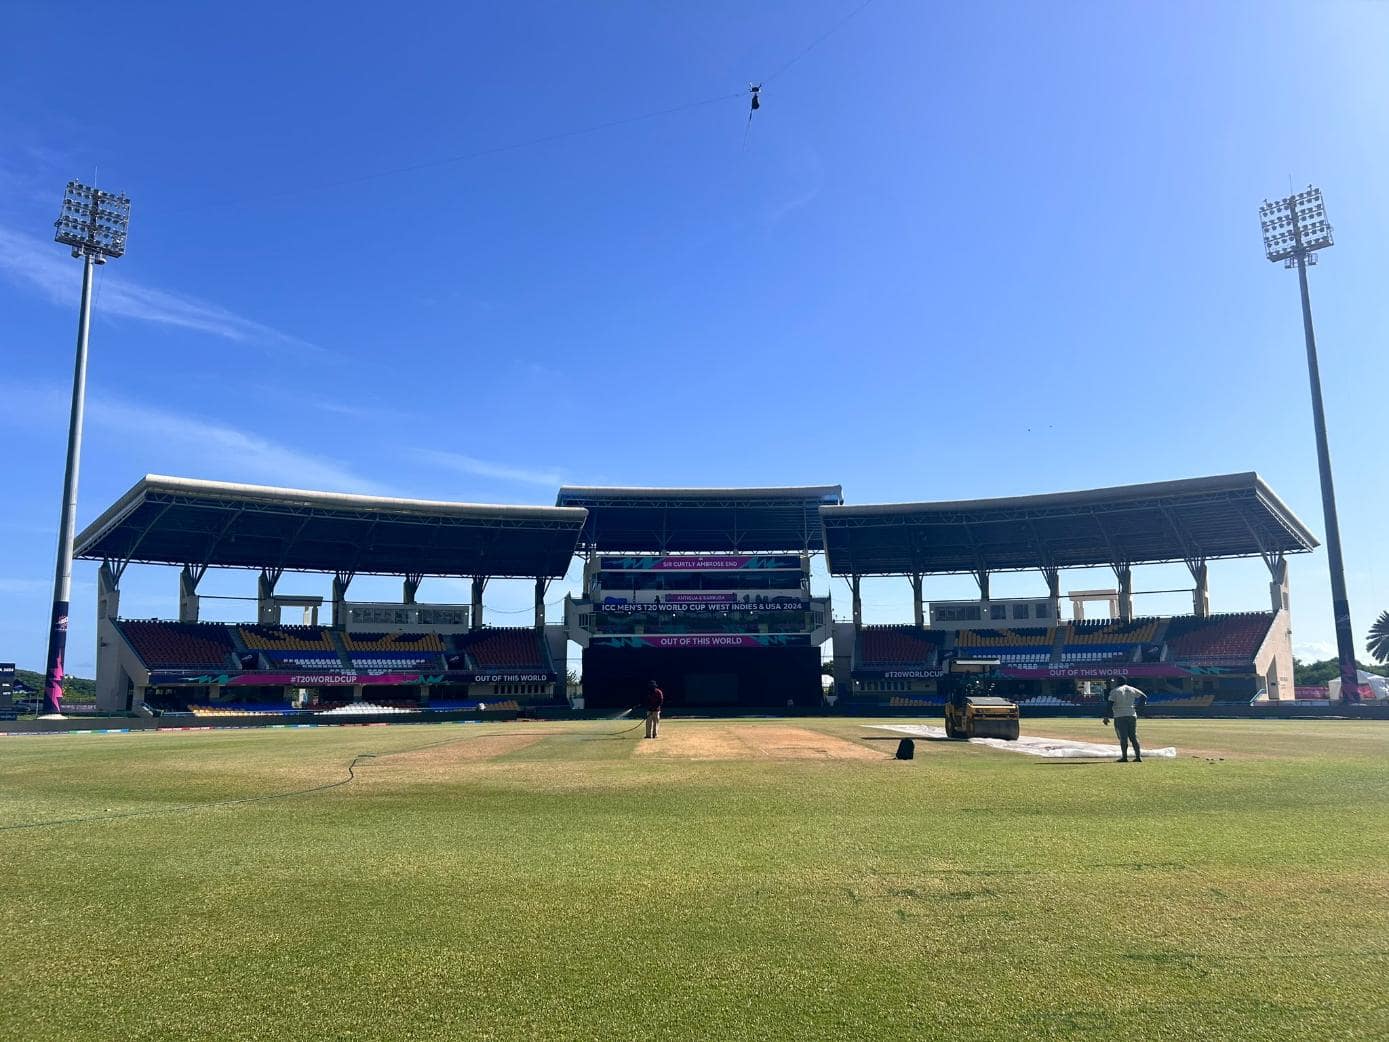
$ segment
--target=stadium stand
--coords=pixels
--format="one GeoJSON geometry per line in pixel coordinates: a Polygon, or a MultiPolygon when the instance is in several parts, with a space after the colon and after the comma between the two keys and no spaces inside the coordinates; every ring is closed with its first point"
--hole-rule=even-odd
{"type": "MultiPolygon", "coordinates": [[[[1164,626],[1164,620],[1155,618],[1139,618],[1127,622],[1112,620],[1085,620],[1069,622],[1063,630],[1063,645],[1060,652],[1060,662],[1065,665],[1118,663],[1136,661],[1143,657],[1145,648],[1155,649],[1157,639],[1164,626]]],[[[1159,657],[1161,653],[1153,649],[1151,657],[1159,657]]]]}
{"type": "Polygon", "coordinates": [[[1090,664],[1116,664],[1134,661],[1139,646],[1114,646],[1091,645],[1079,647],[1065,647],[1060,654],[1060,664],[1069,666],[1083,663],[1090,664]]]}
{"type": "Polygon", "coordinates": [[[1087,620],[1075,621],[1068,624],[1064,642],[1068,646],[1091,645],[1139,645],[1153,642],[1163,621],[1156,618],[1141,618],[1126,622],[1111,620],[1087,620]]]}
{"type": "Polygon", "coordinates": [[[945,700],[943,696],[929,695],[924,695],[917,697],[892,696],[887,703],[890,708],[930,708],[943,706],[945,700]]]}
{"type": "Polygon", "coordinates": [[[980,647],[997,648],[1020,647],[1045,647],[1049,649],[1053,643],[1054,633],[1050,628],[1031,628],[963,630],[958,634],[958,642],[961,647],[980,647]]]}
{"type": "Polygon", "coordinates": [[[339,657],[324,655],[318,656],[278,652],[264,652],[273,666],[295,666],[305,669],[326,671],[343,669],[343,663],[339,657]]]}
{"type": "Polygon", "coordinates": [[[1047,664],[1051,660],[1055,634],[1053,629],[1043,627],[1007,628],[959,631],[957,643],[963,655],[985,654],[998,658],[1002,665],[1023,668],[1032,668],[1047,664]]]}
{"type": "Polygon", "coordinates": [[[415,634],[409,633],[348,633],[343,634],[342,638],[344,647],[349,653],[370,651],[428,655],[441,654],[445,651],[444,643],[436,633],[415,634]]]}
{"type": "Polygon", "coordinates": [[[1242,664],[1252,660],[1266,637],[1274,617],[1268,612],[1234,614],[1204,618],[1178,618],[1173,620],[1167,631],[1167,656],[1169,660],[1201,664],[1242,664]]]}
{"type": "Polygon", "coordinates": [[[265,704],[247,703],[223,703],[212,705],[189,705],[188,710],[196,717],[242,717],[275,716],[290,714],[299,711],[287,703],[269,703],[265,704]]]}
{"type": "Polygon", "coordinates": [[[422,669],[439,669],[439,657],[435,655],[409,654],[397,654],[390,655],[375,654],[357,655],[349,655],[349,661],[352,668],[358,670],[399,670],[422,669]]]}
{"type": "Polygon", "coordinates": [[[466,653],[477,669],[549,670],[550,664],[540,636],[533,628],[491,628],[459,639],[459,650],[466,653]]]}
{"type": "Polygon", "coordinates": [[[290,652],[319,651],[331,653],[335,658],[337,651],[328,632],[318,626],[275,626],[242,624],[239,628],[240,637],[247,647],[254,650],[274,652],[290,652]]]}
{"type": "Polygon", "coordinates": [[[148,669],[221,669],[227,666],[234,647],[225,626],[211,623],[187,623],[156,621],[124,621],[118,623],[119,629],[148,669]]]}
{"type": "Polygon", "coordinates": [[[443,643],[437,634],[431,633],[424,634],[344,633],[342,639],[351,667],[358,669],[402,669],[419,668],[438,669],[445,650],[443,643]]]}
{"type": "Polygon", "coordinates": [[[857,662],[859,668],[870,667],[936,665],[945,634],[938,631],[925,631],[913,626],[883,626],[866,626],[859,631],[857,662]]]}

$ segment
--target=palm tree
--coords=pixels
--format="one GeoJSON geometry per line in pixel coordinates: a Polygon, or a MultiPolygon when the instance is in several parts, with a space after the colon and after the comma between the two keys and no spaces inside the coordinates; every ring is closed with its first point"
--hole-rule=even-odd
{"type": "Polygon", "coordinates": [[[1384,611],[1370,628],[1366,649],[1380,664],[1389,662],[1389,611],[1384,611]]]}

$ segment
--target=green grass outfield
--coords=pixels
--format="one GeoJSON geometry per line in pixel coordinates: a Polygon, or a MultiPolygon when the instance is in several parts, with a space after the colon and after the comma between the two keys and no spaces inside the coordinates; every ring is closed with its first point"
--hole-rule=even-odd
{"type": "MultiPolygon", "coordinates": [[[[452,725],[0,739],[0,823],[157,809],[317,785],[343,777],[347,761],[369,751],[354,783],[313,794],[232,806],[0,832],[0,1038],[7,1039],[1064,1039],[1386,1039],[1389,1031],[1389,725],[1351,722],[1144,721],[1146,743],[1178,746],[1179,758],[1135,765],[1058,763],[956,743],[920,742],[916,761],[901,762],[857,720],[669,721],[658,743],[612,734],[629,723],[452,725]]],[[[1108,734],[1097,721],[1024,721],[1024,732],[1095,739],[1108,734]]]]}

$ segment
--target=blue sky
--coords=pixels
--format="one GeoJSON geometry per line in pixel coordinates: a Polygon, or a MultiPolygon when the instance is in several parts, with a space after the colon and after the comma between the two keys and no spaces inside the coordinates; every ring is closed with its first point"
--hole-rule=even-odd
{"type": "MultiPolygon", "coordinates": [[[[0,43],[0,388],[6,510],[0,521],[0,656],[37,669],[43,661],[80,267],[50,240],[64,181],[90,178],[135,200],[128,255],[100,275],[78,522],[86,523],[145,472],[487,502],[550,502],[560,481],[659,485],[841,482],[853,503],[1008,495],[1257,469],[1318,533],[1322,525],[1294,276],[1263,261],[1256,212],[1261,200],[1313,180],[1324,189],[1338,241],[1312,279],[1357,641],[1389,598],[1379,527],[1388,496],[1383,468],[1389,143],[1389,7],[1367,4],[929,4],[875,0],[807,52],[856,0],[787,3],[402,5],[385,16],[377,5],[6,5],[0,43]],[[765,79],[764,106],[747,128],[745,88],[765,79]]],[[[1303,656],[1324,657],[1333,642],[1323,553],[1293,563],[1294,642],[1303,656]]],[[[1263,609],[1268,576],[1258,561],[1212,568],[1216,610],[1263,609]]],[[[176,574],[132,567],[123,582],[124,615],[176,615],[176,574]]],[[[95,565],[76,566],[70,669],[92,675],[95,565]]],[[[869,621],[910,619],[908,586],[898,579],[865,590],[869,621]]],[[[529,589],[495,585],[493,621],[525,620],[529,589]]],[[[251,575],[209,575],[203,593],[253,595],[251,575]]],[[[1190,585],[1182,568],[1141,570],[1139,590],[1190,585]]],[[[1040,575],[997,578],[994,595],[1043,591],[1040,575]]],[[[927,597],[972,596],[969,579],[928,580],[927,597]]],[[[1181,594],[1140,598],[1144,612],[1190,610],[1181,594]]],[[[354,597],[398,596],[396,583],[357,580],[354,597]]],[[[433,580],[421,597],[463,601],[462,585],[433,580]]],[[[326,578],[285,579],[285,592],[328,593],[326,578]]],[[[217,601],[209,617],[248,618],[245,602],[217,601]]],[[[1062,589],[1105,585],[1106,573],[1071,573],[1062,589]]]]}

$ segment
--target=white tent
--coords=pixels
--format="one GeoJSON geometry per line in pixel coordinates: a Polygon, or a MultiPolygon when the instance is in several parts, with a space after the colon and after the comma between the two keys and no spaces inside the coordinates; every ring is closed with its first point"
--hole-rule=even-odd
{"type": "MultiPolygon", "coordinates": [[[[1357,680],[1360,685],[1369,687],[1370,697],[1375,700],[1389,700],[1389,678],[1361,671],[1357,671],[1357,680]]],[[[1342,684],[1340,678],[1334,678],[1329,683],[1329,698],[1334,701],[1341,698],[1341,688],[1342,684]]]]}

